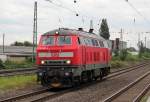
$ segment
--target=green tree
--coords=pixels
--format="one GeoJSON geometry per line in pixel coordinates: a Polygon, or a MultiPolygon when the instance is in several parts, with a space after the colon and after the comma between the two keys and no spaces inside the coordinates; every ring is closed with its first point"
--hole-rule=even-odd
{"type": "Polygon", "coordinates": [[[32,46],[33,44],[31,42],[27,41],[22,42],[16,41],[10,45],[13,46],[32,46]]]}
{"type": "Polygon", "coordinates": [[[143,42],[139,42],[138,46],[139,48],[139,57],[141,58],[143,53],[144,53],[145,48],[144,47],[143,42]]]}
{"type": "Polygon", "coordinates": [[[100,36],[101,36],[106,39],[108,40],[110,36],[109,32],[108,23],[107,25],[107,20],[106,19],[102,19],[102,21],[99,31],[100,36]]]}
{"type": "Polygon", "coordinates": [[[25,45],[21,42],[16,41],[12,44],[10,45],[12,46],[23,46],[25,45]]]}
{"type": "Polygon", "coordinates": [[[120,51],[120,59],[123,61],[126,59],[128,54],[127,49],[124,49],[120,51]]]}
{"type": "Polygon", "coordinates": [[[28,41],[24,41],[24,46],[32,46],[32,43],[28,41]]]}

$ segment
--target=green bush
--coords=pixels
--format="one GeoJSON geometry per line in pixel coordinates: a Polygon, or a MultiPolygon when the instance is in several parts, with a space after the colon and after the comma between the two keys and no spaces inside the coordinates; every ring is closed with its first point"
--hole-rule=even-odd
{"type": "Polygon", "coordinates": [[[119,68],[127,65],[126,62],[117,60],[113,61],[111,61],[111,67],[114,68],[119,68]]]}
{"type": "Polygon", "coordinates": [[[118,56],[113,56],[112,59],[113,61],[120,60],[120,57],[118,56]]]}
{"type": "Polygon", "coordinates": [[[119,50],[116,49],[114,52],[114,56],[116,57],[119,56],[119,50]]]}
{"type": "Polygon", "coordinates": [[[1,59],[0,60],[0,69],[3,69],[4,67],[4,65],[1,59]]]}
{"type": "Polygon", "coordinates": [[[150,58],[150,53],[146,52],[145,52],[141,55],[146,58],[150,58]]]}
{"type": "Polygon", "coordinates": [[[135,63],[139,61],[140,60],[138,56],[139,55],[132,55],[132,54],[127,52],[127,50],[123,50],[119,52],[121,53],[117,56],[113,56],[112,59],[111,63],[111,67],[114,68],[126,67],[130,65],[129,63],[132,62],[130,63],[135,63]]]}
{"type": "Polygon", "coordinates": [[[6,69],[10,69],[23,68],[29,68],[33,67],[34,63],[32,63],[32,62],[27,60],[22,62],[15,62],[7,60],[7,62],[6,60],[4,64],[6,69]]]}
{"type": "Polygon", "coordinates": [[[133,55],[129,53],[126,58],[126,61],[139,61],[140,60],[138,56],[139,55],[133,55]]]}
{"type": "Polygon", "coordinates": [[[120,56],[120,60],[124,61],[126,58],[128,54],[128,53],[126,49],[124,49],[120,51],[120,55],[118,56],[120,56]]]}

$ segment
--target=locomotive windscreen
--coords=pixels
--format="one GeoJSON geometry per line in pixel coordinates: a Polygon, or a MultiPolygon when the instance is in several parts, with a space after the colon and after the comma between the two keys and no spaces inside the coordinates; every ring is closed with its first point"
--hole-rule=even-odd
{"type": "Polygon", "coordinates": [[[42,41],[42,45],[54,45],[54,36],[43,36],[42,41]]]}
{"type": "Polygon", "coordinates": [[[44,36],[43,35],[41,44],[44,45],[70,45],[72,41],[71,40],[71,36],[44,36]]]}
{"type": "Polygon", "coordinates": [[[58,45],[71,44],[71,37],[69,36],[59,36],[58,39],[58,45]]]}

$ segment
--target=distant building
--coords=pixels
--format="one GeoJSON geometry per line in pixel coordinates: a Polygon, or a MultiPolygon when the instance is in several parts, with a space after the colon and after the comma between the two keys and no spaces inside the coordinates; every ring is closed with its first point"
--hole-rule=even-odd
{"type": "Polygon", "coordinates": [[[127,42],[123,41],[120,41],[118,37],[116,40],[110,40],[108,41],[110,49],[112,49],[112,51],[114,51],[118,49],[119,50],[126,49],[127,47],[127,42]]]}
{"type": "MultiPolygon", "coordinates": [[[[18,46],[5,46],[4,48],[4,52],[7,53],[32,53],[32,47],[18,46]]],[[[3,53],[3,46],[0,46],[0,53],[3,53]]]]}
{"type": "Polygon", "coordinates": [[[18,62],[24,61],[28,58],[31,58],[32,56],[32,47],[17,46],[5,46],[4,49],[4,54],[3,51],[3,46],[0,46],[0,58],[3,62],[4,61],[8,60],[18,62]]]}

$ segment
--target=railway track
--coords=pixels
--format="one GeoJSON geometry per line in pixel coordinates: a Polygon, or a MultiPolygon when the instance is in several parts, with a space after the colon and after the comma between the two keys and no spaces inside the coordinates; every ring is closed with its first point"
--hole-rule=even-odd
{"type": "MultiPolygon", "coordinates": [[[[0,70],[0,77],[14,76],[17,75],[26,75],[33,74],[37,72],[37,68],[21,68],[19,69],[14,69],[4,70],[0,70]]],[[[128,67],[120,69],[120,70],[110,72],[113,73],[120,72],[121,71],[132,68],[133,67],[135,67],[146,63],[145,61],[144,63],[135,65],[133,66],[128,67]]]]}
{"type": "MultiPolygon", "coordinates": [[[[78,87],[67,89],[56,92],[52,92],[47,90],[48,89],[43,89],[35,92],[25,93],[27,94],[20,95],[13,97],[8,98],[3,100],[0,100],[0,102],[11,102],[15,101],[20,102],[24,102],[28,100],[28,102],[40,102],[55,98],[56,97],[58,97],[64,94],[74,91],[78,90],[91,85],[94,84],[98,83],[101,81],[99,80],[91,83],[83,84],[78,87]]],[[[122,70],[114,72],[108,76],[103,79],[108,79],[113,77],[118,76],[124,73],[131,72],[129,71],[135,70],[139,68],[143,67],[147,65],[149,65],[149,63],[143,63],[143,64],[136,66],[135,66],[132,68],[122,70]]]]}
{"type": "Polygon", "coordinates": [[[9,70],[0,70],[0,77],[14,76],[17,75],[24,75],[28,74],[26,75],[36,73],[37,69],[38,68],[23,68],[25,69],[21,68],[23,69],[15,69],[11,70],[13,69],[9,70]]]}
{"type": "Polygon", "coordinates": [[[111,73],[115,73],[118,72],[129,69],[142,65],[147,63],[149,62],[145,62],[131,66],[123,68],[113,71],[111,71],[111,73]]]}
{"type": "Polygon", "coordinates": [[[150,89],[150,84],[146,86],[143,90],[144,91],[142,91],[134,98],[133,102],[140,102],[140,101],[144,96],[150,89]]]}
{"type": "Polygon", "coordinates": [[[146,73],[138,78],[134,81],[124,87],[118,91],[113,94],[102,102],[123,102],[121,101],[129,102],[133,102],[131,101],[135,102],[139,102],[141,97],[142,97],[142,94],[143,96],[145,92],[149,89],[150,75],[150,71],[146,73]],[[135,95],[136,97],[137,93],[140,93],[141,92],[141,94],[139,94],[135,99],[135,95]],[[148,83],[148,87],[147,85],[148,83]]]}

